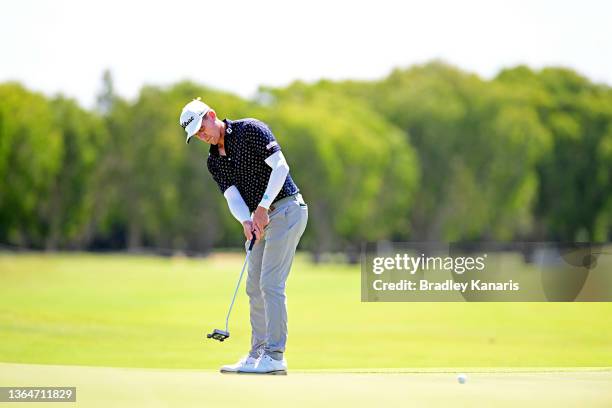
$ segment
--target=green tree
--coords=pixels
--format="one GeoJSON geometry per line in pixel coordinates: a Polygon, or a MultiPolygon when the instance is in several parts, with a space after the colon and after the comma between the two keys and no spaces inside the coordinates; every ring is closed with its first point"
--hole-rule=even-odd
{"type": "Polygon", "coordinates": [[[413,240],[470,240],[486,238],[507,239],[526,232],[531,226],[530,211],[536,196],[537,182],[535,168],[538,158],[550,147],[550,136],[532,107],[514,102],[511,97],[512,89],[496,85],[442,63],[434,62],[404,70],[396,70],[383,80],[373,86],[367,84],[360,89],[359,83],[352,82],[338,85],[349,95],[365,98],[371,106],[403,130],[418,153],[420,166],[420,189],[412,212],[413,240]]]}
{"type": "Polygon", "coordinates": [[[61,133],[55,125],[53,112],[44,96],[29,91],[17,83],[0,84],[0,173],[3,181],[0,190],[0,239],[10,244],[28,247],[42,247],[47,231],[41,219],[48,211],[48,197],[53,181],[61,167],[61,154],[63,147],[61,133]]]}
{"type": "Polygon", "coordinates": [[[45,243],[46,249],[56,249],[60,247],[70,247],[83,248],[91,238],[90,229],[91,218],[95,217],[97,192],[100,187],[97,176],[98,166],[102,152],[107,142],[107,131],[99,117],[79,107],[75,101],[60,96],[51,101],[51,109],[53,113],[54,125],[59,132],[61,140],[60,166],[50,184],[48,194],[45,198],[46,206],[42,221],[47,229],[45,243]]]}
{"type": "Polygon", "coordinates": [[[612,193],[612,170],[609,151],[612,121],[612,93],[608,87],[593,84],[587,79],[568,69],[548,68],[536,73],[524,67],[501,72],[497,80],[519,91],[531,105],[536,107],[542,121],[552,134],[554,147],[539,161],[538,172],[540,178],[536,215],[542,221],[545,238],[565,241],[580,240],[606,240],[611,224],[607,215],[612,193]]]}

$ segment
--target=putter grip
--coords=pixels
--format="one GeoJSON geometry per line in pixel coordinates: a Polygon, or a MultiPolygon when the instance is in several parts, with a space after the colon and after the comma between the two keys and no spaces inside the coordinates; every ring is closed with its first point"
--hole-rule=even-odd
{"type": "Polygon", "coordinates": [[[253,237],[251,241],[250,240],[250,244],[248,250],[251,251],[255,243],[256,239],[254,232],[253,233],[253,237]]]}

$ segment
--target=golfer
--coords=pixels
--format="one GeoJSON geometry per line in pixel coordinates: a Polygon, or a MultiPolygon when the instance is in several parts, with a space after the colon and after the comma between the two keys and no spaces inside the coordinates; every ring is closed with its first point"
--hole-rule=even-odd
{"type": "Polygon", "coordinates": [[[198,98],[185,105],[180,116],[180,123],[187,133],[186,143],[193,137],[211,145],[206,166],[226,199],[231,213],[243,226],[247,247],[254,233],[257,238],[248,262],[247,292],[250,303],[250,319],[252,331],[250,352],[235,364],[221,367],[222,373],[233,373],[286,374],[287,364],[283,356],[287,340],[287,313],[285,287],[297,245],[306,227],[308,216],[308,208],[289,173],[289,167],[280,146],[269,128],[262,122],[255,119],[219,120],[215,111],[198,98]]]}

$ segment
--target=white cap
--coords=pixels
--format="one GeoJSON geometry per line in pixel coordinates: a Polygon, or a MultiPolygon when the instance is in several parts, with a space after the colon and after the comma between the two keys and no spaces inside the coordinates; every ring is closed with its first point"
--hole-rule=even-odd
{"type": "Polygon", "coordinates": [[[197,98],[187,104],[183,109],[180,116],[179,123],[185,130],[187,134],[186,143],[189,143],[191,137],[197,133],[201,126],[204,115],[210,111],[210,107],[197,98]]]}

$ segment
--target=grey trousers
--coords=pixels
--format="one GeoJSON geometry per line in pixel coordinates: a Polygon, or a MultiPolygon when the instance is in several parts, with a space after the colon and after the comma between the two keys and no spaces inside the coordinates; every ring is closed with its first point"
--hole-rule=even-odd
{"type": "MultiPolygon", "coordinates": [[[[285,287],[298,243],[306,227],[308,218],[308,208],[299,194],[281,199],[273,204],[274,208],[269,214],[269,223],[265,230],[263,240],[258,241],[254,246],[248,262],[248,275],[246,289],[250,304],[250,318],[252,333],[250,355],[256,358],[262,351],[277,360],[282,360],[287,340],[287,312],[285,287]]],[[[245,247],[249,244],[247,240],[245,247]]]]}

